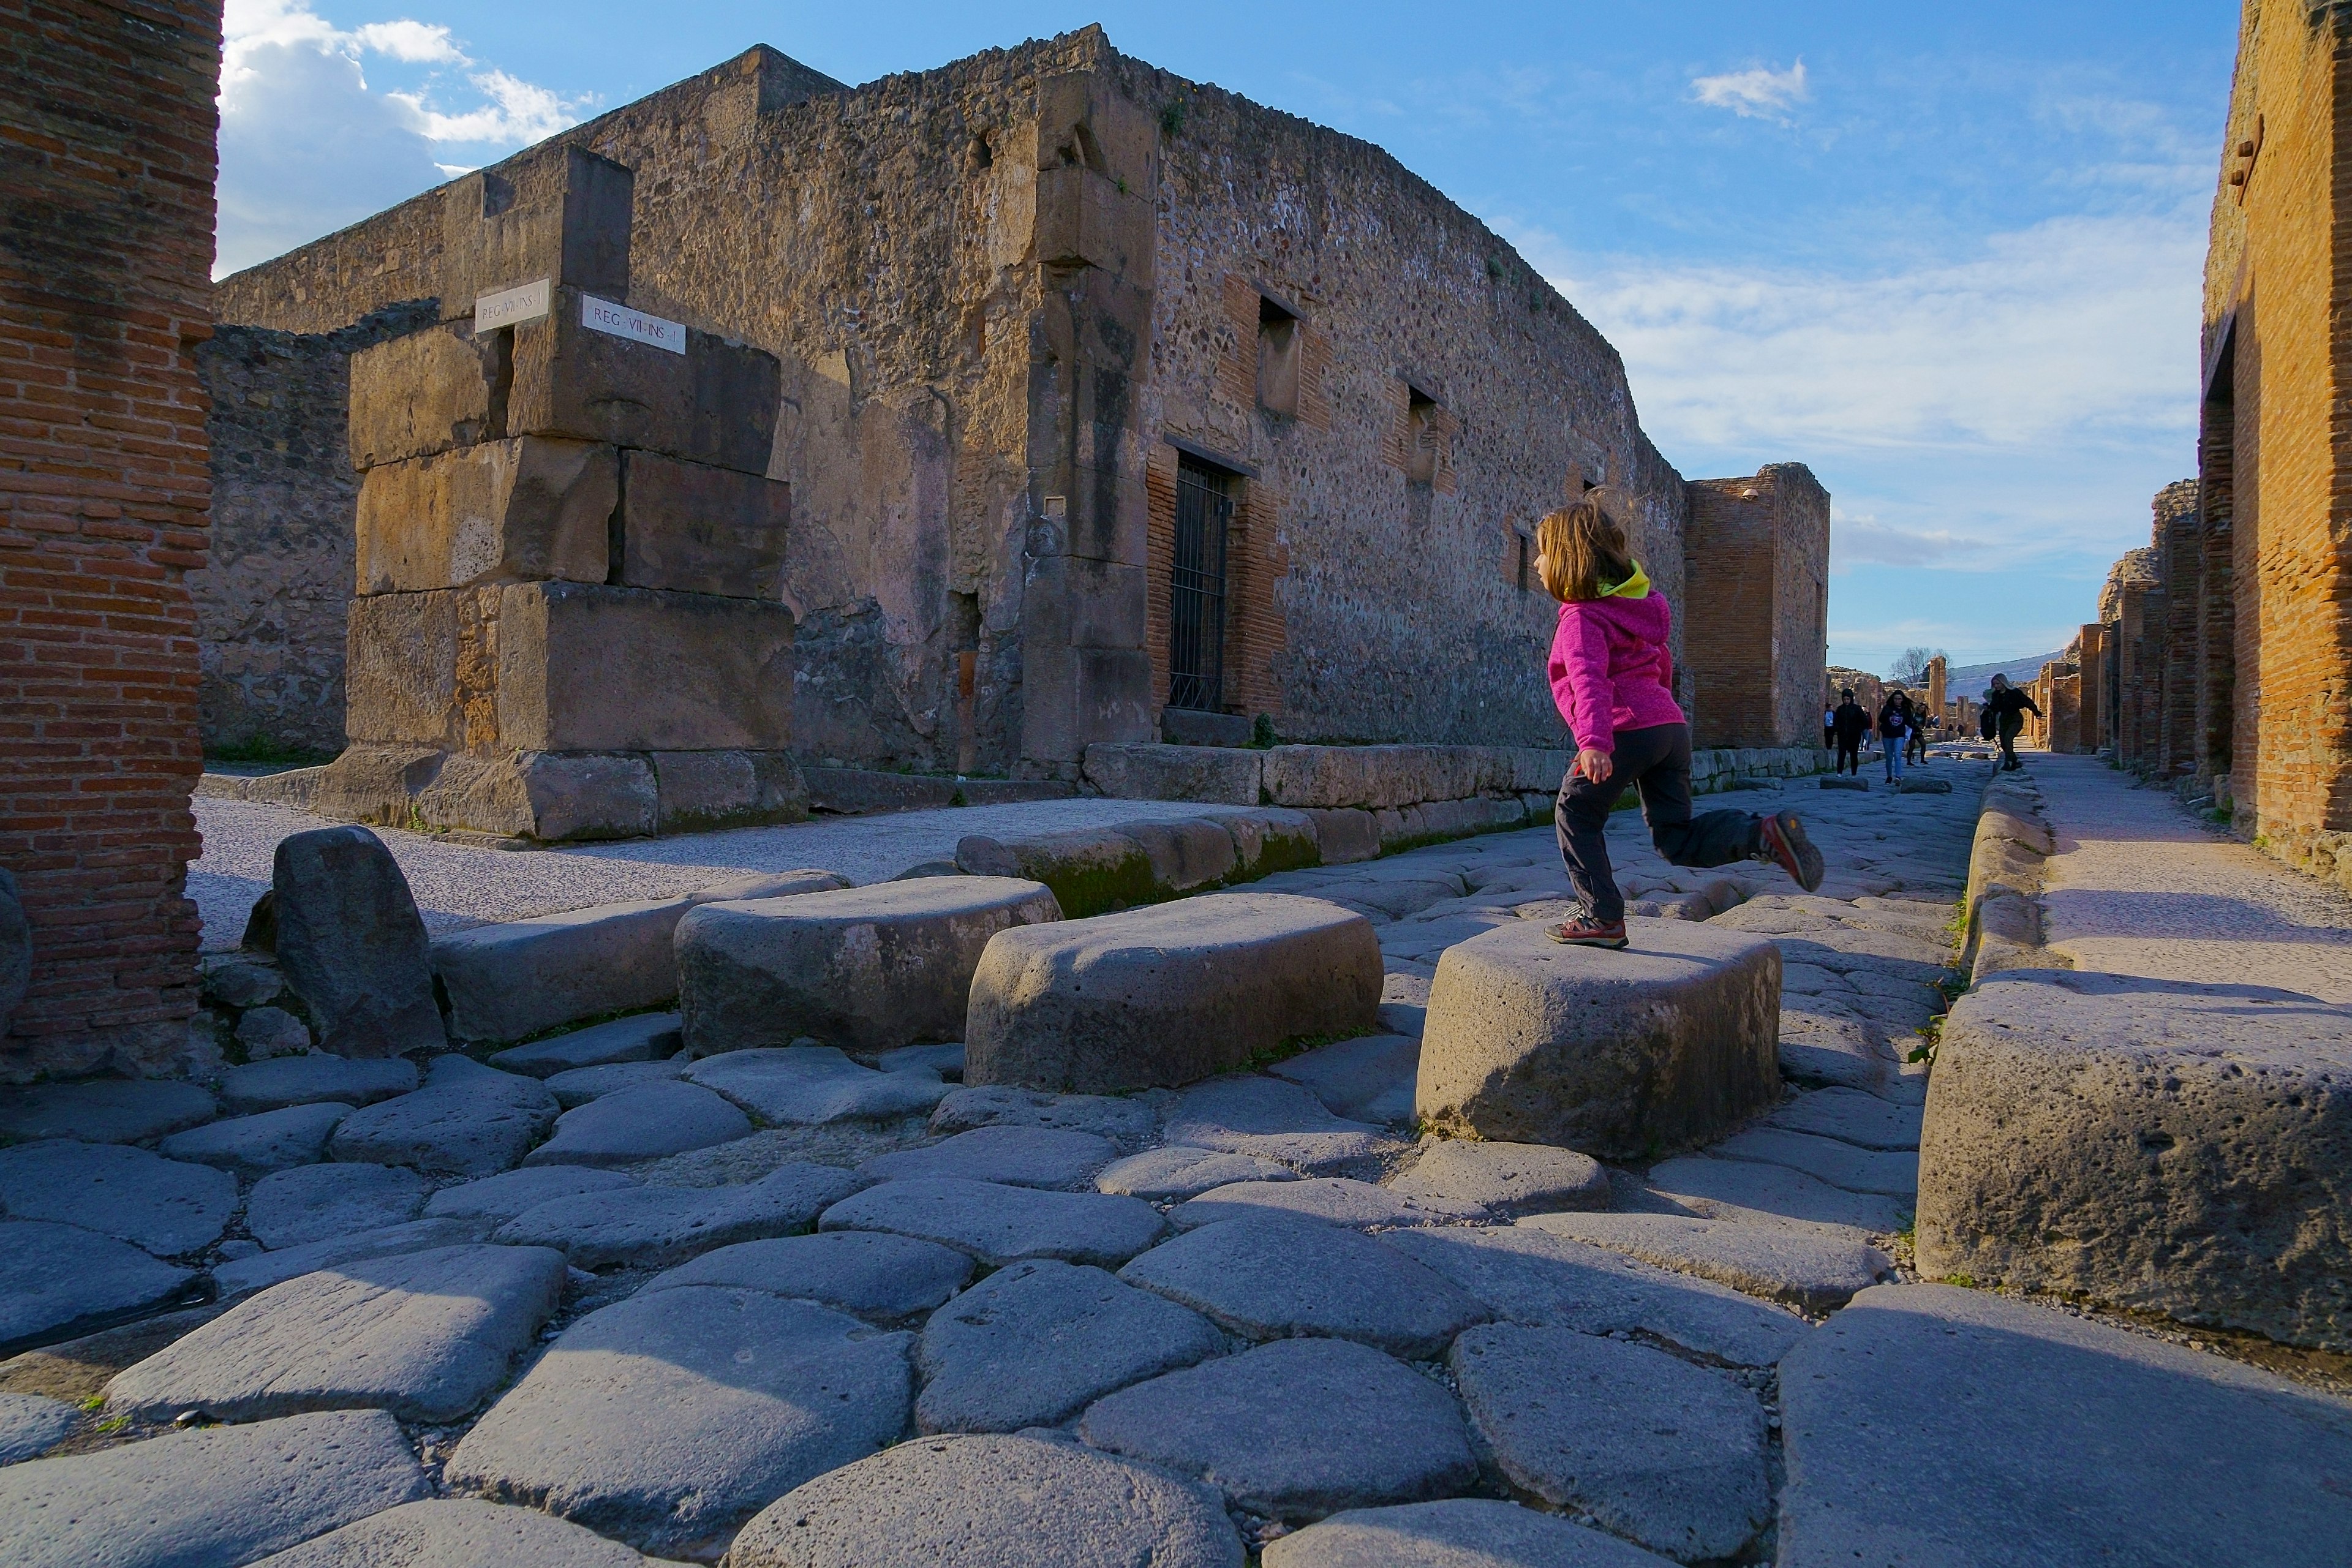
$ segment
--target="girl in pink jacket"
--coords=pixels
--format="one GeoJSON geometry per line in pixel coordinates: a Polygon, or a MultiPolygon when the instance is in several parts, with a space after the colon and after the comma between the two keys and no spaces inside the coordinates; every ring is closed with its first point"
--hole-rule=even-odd
{"type": "Polygon", "coordinates": [[[1689,726],[1671,692],[1670,609],[1628,552],[1623,533],[1591,495],[1538,524],[1536,573],[1562,607],[1548,666],[1555,702],[1576,740],[1577,754],[1561,784],[1554,818],[1563,860],[1586,912],[1548,930],[1560,942],[1618,949],[1628,946],[1623,902],[1609,861],[1603,834],[1613,805],[1628,784],[1637,787],[1654,846],[1672,864],[1702,868],[1750,858],[1779,864],[1809,892],[1820,886],[1823,862],[1791,811],[1762,816],[1732,809],[1693,816],[1689,726]]]}

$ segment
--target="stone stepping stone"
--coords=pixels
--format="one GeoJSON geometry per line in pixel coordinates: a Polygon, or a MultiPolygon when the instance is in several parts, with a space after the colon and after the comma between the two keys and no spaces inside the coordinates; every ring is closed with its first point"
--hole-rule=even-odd
{"type": "Polygon", "coordinates": [[[1023,1126],[1085,1132],[1129,1144],[1152,1138],[1159,1128],[1158,1112],[1146,1099],[1092,1095],[1059,1095],[1006,1086],[959,1088],[942,1099],[931,1115],[930,1131],[949,1135],[983,1126],[1023,1126]]]}
{"type": "Polygon", "coordinates": [[[679,921],[676,939],[679,1001],[688,1047],[697,1058],[812,1037],[822,1043],[872,1052],[962,1037],[973,973],[990,940],[1006,930],[1061,921],[1061,908],[1044,884],[1015,878],[956,876],[887,882],[788,898],[703,904],[679,921]]]}
{"type": "Polygon", "coordinates": [[[543,1079],[569,1070],[617,1064],[645,1062],[676,1054],[682,1047],[681,1018],[676,1012],[662,1012],[624,1017],[495,1052],[488,1060],[496,1069],[543,1079]]]}
{"type": "Polygon", "coordinates": [[[1324,900],[1261,891],[1205,894],[1090,919],[1010,929],[993,940],[971,977],[965,1037],[968,1081],[1064,1092],[1097,1093],[1188,1084],[1241,1067],[1256,1055],[1302,1037],[1353,1037],[1373,1029],[1384,971],[1373,927],[1362,916],[1324,900]]]}
{"type": "Polygon", "coordinates": [[[173,1433],[94,1452],[29,1462],[0,1469],[0,1560],[16,1568],[172,1568],[244,1563],[432,1492],[407,1439],[390,1413],[372,1410],[310,1413],[261,1423],[173,1433]]]}
{"type": "Polygon", "coordinates": [[[223,1234],[236,1207],[236,1180],[229,1173],[117,1144],[54,1140],[0,1150],[0,1207],[10,1218],[70,1225],[123,1240],[161,1256],[175,1256],[206,1247],[223,1234]]]}
{"type": "Polygon", "coordinates": [[[1570,1328],[1593,1335],[1641,1331],[1690,1352],[1737,1365],[1759,1366],[1776,1364],[1809,1331],[1802,1319],[1714,1282],[1674,1272],[1524,1224],[1490,1229],[1437,1228],[1396,1232],[1384,1243],[1421,1263],[1480,1302],[1496,1318],[1525,1324],[1570,1328]]]}
{"type": "Polygon", "coordinates": [[[1344,1509],[1420,1500],[1460,1491],[1475,1483],[1477,1473],[1461,1414],[1444,1387],[1364,1344],[1333,1339],[1287,1339],[1139,1384],[1094,1403],[1080,1419],[1078,1433],[1091,1446],[1202,1479],[1244,1510],[1287,1521],[1314,1520],[1344,1509]]]}
{"type": "Polygon", "coordinates": [[[1702,1156],[1679,1157],[1653,1166],[1646,1182],[1650,1188],[1706,1217],[1743,1219],[1752,1215],[1774,1216],[1785,1222],[1846,1226],[1866,1234],[1891,1235],[1902,1230],[1914,1205],[1892,1196],[1850,1192],[1784,1166],[1702,1156]]]}
{"type": "Polygon", "coordinates": [[[323,1408],[379,1407],[412,1423],[446,1424],[471,1413],[496,1389],[560,1303],[566,1276],[562,1256],[550,1249],[464,1246],[358,1261],[308,1274],[266,1289],[115,1377],[107,1389],[108,1412],[161,1423],[192,1408],[228,1421],[248,1421],[323,1408]]]}
{"type": "Polygon", "coordinates": [[[1478,1300],[1403,1253],[1356,1232],[1286,1215],[1268,1214],[1204,1226],[1148,1252],[1119,1271],[1119,1278],[1196,1310],[1233,1332],[1257,1339],[1318,1334],[1360,1341],[1412,1359],[1433,1358],[1462,1331],[1492,1316],[1478,1300]]]}
{"type": "Polygon", "coordinates": [[[1875,1247],[1825,1230],[1811,1232],[1680,1215],[1633,1214],[1560,1214],[1528,1216],[1521,1226],[1610,1249],[1661,1268],[1711,1279],[1746,1294],[1776,1300],[1816,1315],[1834,1311],[1857,1292],[1892,1276],[1892,1260],[1875,1247]]]}
{"type": "Polygon", "coordinates": [[[1605,1159],[1637,1161],[1659,1147],[1685,1147],[1717,1137],[1778,1100],[1782,1089],[1775,1051],[1780,1000],[1780,952],[1771,942],[1706,922],[1633,918],[1630,952],[1567,947],[1549,940],[1543,921],[1518,921],[1447,949],[1432,986],[1418,1079],[1417,1109],[1423,1121],[1441,1131],[1571,1148],[1605,1159]]]}
{"type": "Polygon", "coordinates": [[[1837,1140],[1771,1127],[1754,1127],[1709,1147],[1709,1157],[1775,1164],[1798,1171],[1848,1191],[1916,1199],[1918,1172],[1917,1152],[1866,1151],[1837,1140]]]}
{"type": "Polygon", "coordinates": [[[299,832],[279,842],[274,852],[271,892],[276,960],[289,987],[302,998],[317,1026],[321,1047],[338,1056],[383,1059],[446,1048],[446,1037],[436,1001],[427,933],[404,874],[381,839],[363,826],[347,825],[299,832]]]}
{"type": "Polygon", "coordinates": [[[1767,1119],[1767,1125],[1839,1140],[1868,1150],[1917,1151],[1923,1114],[1918,1108],[1892,1104],[1877,1096],[1852,1089],[1832,1088],[1797,1096],[1767,1119]]]}
{"type": "Polygon", "coordinates": [[[540,1511],[473,1500],[429,1499],[404,1504],[341,1528],[289,1550],[261,1560],[254,1568],[658,1568],[635,1551],[540,1511]]]}
{"type": "Polygon", "coordinates": [[[1263,1557],[1264,1568],[1667,1568],[1672,1562],[1593,1529],[1511,1503],[1469,1498],[1345,1511],[1267,1543],[1263,1557]]]}
{"type": "Polygon", "coordinates": [[[383,1165],[330,1163],[299,1167],[270,1174],[256,1184],[247,1200],[247,1228],[265,1247],[276,1250],[404,1224],[416,1217],[425,1201],[429,1184],[414,1171],[383,1165]]]}
{"type": "Polygon", "coordinates": [[[211,1094],[194,1084],[163,1079],[94,1079],[0,1090],[0,1138],[14,1142],[64,1139],[93,1143],[140,1143],[212,1119],[220,1110],[211,1094]]]}
{"type": "Polygon", "coordinates": [[[226,1261],[213,1268],[212,1274],[221,1300],[234,1299],[319,1270],[366,1259],[480,1242],[486,1223],[478,1219],[448,1217],[425,1219],[331,1237],[321,1240],[226,1261]]]}
{"type": "Polygon", "coordinates": [[[81,1413],[72,1405],[36,1394],[0,1393],[0,1465],[9,1465],[36,1457],[63,1440],[79,1421],[81,1413]]]}
{"type": "Polygon", "coordinates": [[[864,1067],[833,1047],[792,1047],[729,1051],[692,1062],[684,1076],[689,1080],[718,1091],[770,1124],[820,1124],[846,1120],[891,1120],[929,1112],[950,1091],[950,1086],[928,1072],[884,1072],[864,1067]]]}
{"type": "Polygon", "coordinates": [[[457,1445],[446,1468],[448,1486],[530,1505],[658,1555],[710,1557],[751,1515],[792,1488],[866,1456],[897,1437],[906,1425],[910,1394],[907,1333],[881,1332],[831,1310],[753,1290],[694,1285],[640,1295],[592,1313],[570,1327],[457,1445]]]}
{"type": "Polygon", "coordinates": [[[964,1047],[961,1041],[948,1043],[908,1046],[880,1052],[875,1058],[875,1065],[882,1071],[929,1071],[947,1079],[961,1080],[964,1065],[964,1047]]]}
{"type": "Polygon", "coordinates": [[[1487,1217],[1481,1206],[1442,1199],[1415,1201],[1379,1185],[1347,1178],[1323,1177],[1289,1181],[1248,1181],[1214,1188],[1175,1207],[1168,1215],[1170,1224],[1179,1230],[1271,1211],[1361,1230],[1465,1222],[1487,1217]]]}
{"type": "Polygon", "coordinates": [[[1255,1156],[1180,1145],[1168,1145],[1115,1162],[1097,1173],[1095,1185],[1103,1192],[1134,1196],[1155,1202],[1185,1200],[1234,1183],[1297,1180],[1297,1173],[1276,1162],[1255,1156]]]}
{"type": "Polygon", "coordinates": [[[1463,1140],[1427,1141],[1412,1168],[1388,1183],[1389,1190],[1402,1197],[1429,1204],[1446,1202],[1477,1205],[1496,1215],[1607,1208],[1612,1194],[1608,1173],[1597,1161],[1571,1150],[1544,1145],[1463,1140]]]}
{"type": "Polygon", "coordinates": [[[858,1173],[877,1182],[921,1177],[947,1177],[1060,1190],[1084,1187],[1117,1153],[1111,1142],[1092,1133],[1017,1126],[989,1126],[960,1133],[936,1144],[890,1152],[867,1160],[856,1167],[858,1173]]]}
{"type": "Polygon", "coordinates": [[[426,1217],[485,1216],[503,1222],[541,1204],[584,1194],[603,1192],[635,1185],[637,1178],[624,1173],[575,1166],[526,1168],[440,1189],[428,1197],[423,1212],[426,1217]]]}
{"type": "Polygon", "coordinates": [[[408,1166],[430,1174],[478,1178],[513,1168],[551,1126],[560,1110],[551,1093],[537,1080],[485,1068],[454,1053],[436,1058],[426,1072],[424,1089],[353,1112],[339,1126],[329,1145],[334,1159],[408,1166]]]}
{"type": "Polygon", "coordinates": [[[838,1231],[746,1242],[720,1247],[657,1275],[642,1288],[646,1292],[688,1285],[710,1285],[764,1290],[772,1294],[813,1301],[890,1326],[934,1310],[964,1287],[974,1270],[973,1260],[960,1251],[933,1243],[882,1232],[838,1231]]]}
{"type": "Polygon", "coordinates": [[[1392,1124],[1411,1121],[1421,1047],[1420,1039],[1394,1034],[1373,1034],[1327,1045],[1279,1062],[1266,1069],[1271,1075],[1305,1086],[1336,1115],[1373,1123],[1392,1124]]]}
{"type": "Polygon", "coordinates": [[[674,1082],[683,1078],[689,1064],[677,1058],[665,1058],[660,1060],[611,1064],[576,1068],[554,1074],[542,1080],[560,1106],[570,1111],[608,1094],[649,1084],[674,1082]]]}
{"type": "Polygon", "coordinates": [[[249,1114],[306,1103],[338,1102],[360,1108],[415,1091],[421,1079],[415,1063],[403,1059],[355,1060],[320,1054],[280,1058],[228,1068],[220,1084],[222,1108],[232,1113],[249,1114]]]}
{"type": "Polygon", "coordinates": [[[41,1221],[0,1221],[0,1354],[73,1338],[153,1311],[185,1297],[197,1279],[193,1271],[165,1264],[129,1244],[74,1226],[41,1221]]]}
{"type": "Polygon", "coordinates": [[[1006,1432],[1059,1425],[1105,1394],[1223,1352],[1225,1339],[1207,1320],[1169,1300],[1122,1283],[1099,1268],[1037,1259],[1005,1267],[932,1314],[918,1346],[918,1363],[926,1380],[915,1411],[919,1432],[1006,1432]]]}
{"type": "Polygon", "coordinates": [[[1153,1244],[1166,1230],[1160,1215],[1140,1199],[1096,1194],[1064,1193],[952,1178],[934,1177],[889,1182],[866,1189],[825,1210],[819,1228],[890,1231],[956,1247],[992,1269],[1031,1258],[1115,1267],[1153,1244]]]}
{"type": "Polygon", "coordinates": [[[1024,1436],[933,1436],[907,1442],[805,1483],[767,1507],[737,1535],[728,1555],[731,1568],[1243,1568],[1243,1547],[1219,1496],[1210,1489],[1071,1443],[1024,1436]]]}
{"type": "Polygon", "coordinates": [[[1572,1510],[1611,1531],[1681,1561],[1729,1559],[1751,1540],[1771,1513],[1765,1413],[1752,1394],[1727,1377],[1643,1345],[1561,1330],[1496,1323],[1471,1330],[1457,1341],[1447,1361],[1472,1423],[1509,1487],[1554,1509],[1572,1510]]]}
{"type": "Polygon", "coordinates": [[[1166,1142],[1269,1158],[1312,1175],[1368,1175],[1376,1173],[1382,1161],[1401,1156],[1410,1146],[1379,1126],[1336,1118],[1304,1087],[1270,1078],[1249,1076],[1216,1079],[1186,1091],[1166,1126],[1166,1142]]]}
{"type": "Polygon", "coordinates": [[[355,1108],[346,1103],[321,1101],[220,1121],[166,1137],[157,1147],[165,1157],[209,1165],[246,1178],[259,1178],[278,1171],[319,1161],[335,1127],[355,1108]]]}
{"type": "Polygon", "coordinates": [[[2344,1494],[2325,1485],[2262,1484],[2256,1477],[2352,1477],[2352,1409],[2342,1400],[2235,1362],[1989,1291],[1916,1284],[1879,1286],[1861,1294],[1784,1363],[1780,1385],[1787,1476],[1780,1502],[1780,1561],[1810,1568],[1885,1557],[1889,1519],[1900,1519],[1906,1553],[1915,1562],[2242,1563],[2315,1568],[2342,1561],[2348,1516],[2344,1494]],[[1989,1552],[1988,1528],[2008,1530],[2008,1551],[1989,1552]]]}
{"type": "Polygon", "coordinates": [[[726,1099],[694,1083],[656,1081],[620,1089],[566,1111],[558,1118],[553,1136],[525,1157],[525,1166],[565,1164],[617,1166],[710,1146],[750,1135],[754,1129],[749,1118],[726,1099]]]}
{"type": "Polygon", "coordinates": [[[652,1267],[676,1264],[716,1247],[805,1231],[821,1213],[864,1184],[862,1179],[838,1168],[795,1163],[783,1164],[760,1180],[738,1185],[705,1188],[640,1185],[553,1199],[524,1211],[498,1227],[493,1239],[507,1245],[552,1246],[564,1251],[575,1266],[593,1270],[616,1266],[652,1267]]]}

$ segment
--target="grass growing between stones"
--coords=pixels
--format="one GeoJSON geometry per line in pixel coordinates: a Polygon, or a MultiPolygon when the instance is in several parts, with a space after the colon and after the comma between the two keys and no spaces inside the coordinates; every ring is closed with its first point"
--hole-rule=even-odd
{"type": "Polygon", "coordinates": [[[1376,1028],[1366,1031],[1313,1034],[1292,1037],[1255,1052],[1241,1066],[1231,1070],[1237,1072],[1261,1073],[1273,1065],[1326,1046],[1379,1032],[1376,1028]]]}

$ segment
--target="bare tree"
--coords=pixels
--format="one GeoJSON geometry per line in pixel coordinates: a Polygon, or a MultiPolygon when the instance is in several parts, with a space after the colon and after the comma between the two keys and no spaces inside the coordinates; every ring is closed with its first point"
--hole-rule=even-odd
{"type": "Polygon", "coordinates": [[[1892,668],[1889,677],[1891,682],[1904,686],[1925,685],[1930,665],[1935,658],[1943,658],[1948,662],[1948,656],[1940,648],[1933,649],[1923,647],[1912,647],[1904,650],[1892,668]]]}

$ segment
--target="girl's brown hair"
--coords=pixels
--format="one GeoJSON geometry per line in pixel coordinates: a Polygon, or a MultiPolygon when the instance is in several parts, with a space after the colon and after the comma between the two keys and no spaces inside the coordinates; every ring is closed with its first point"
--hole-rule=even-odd
{"type": "Polygon", "coordinates": [[[1537,528],[1537,574],[1546,591],[1563,603],[1598,599],[1632,576],[1633,569],[1624,533],[1590,494],[1567,508],[1546,515],[1537,528]]]}

